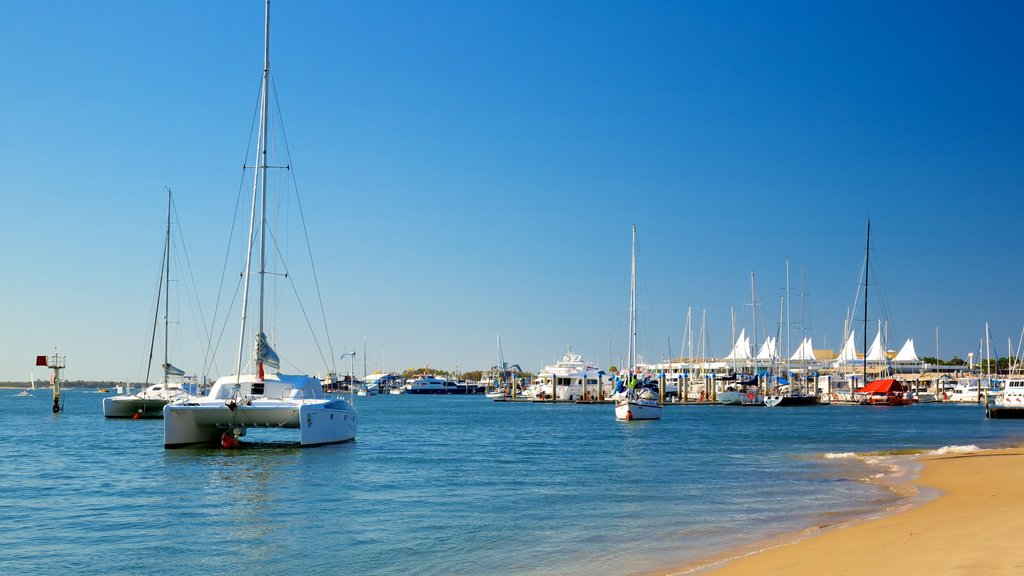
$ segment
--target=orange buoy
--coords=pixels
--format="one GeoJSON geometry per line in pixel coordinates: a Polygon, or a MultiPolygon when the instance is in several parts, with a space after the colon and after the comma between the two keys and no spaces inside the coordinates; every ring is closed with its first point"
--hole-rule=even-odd
{"type": "Polygon", "coordinates": [[[141,417],[141,409],[140,409],[133,415],[133,419],[136,420],[140,419],[141,417]]]}
{"type": "Polygon", "coordinates": [[[221,440],[221,444],[222,448],[227,449],[236,449],[239,447],[239,443],[237,439],[230,432],[226,432],[222,434],[221,440]]]}

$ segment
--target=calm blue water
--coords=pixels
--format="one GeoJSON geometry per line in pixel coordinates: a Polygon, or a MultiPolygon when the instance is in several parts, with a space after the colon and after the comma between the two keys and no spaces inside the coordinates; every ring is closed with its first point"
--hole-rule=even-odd
{"type": "Polygon", "coordinates": [[[207,573],[374,574],[622,574],[675,565],[763,537],[883,507],[891,496],[880,488],[852,479],[866,474],[857,461],[823,459],[821,453],[959,445],[1000,446],[1024,440],[1024,421],[986,421],[978,406],[919,405],[905,408],[829,407],[811,408],[667,407],[661,422],[615,422],[611,406],[494,403],[481,397],[380,396],[356,400],[361,413],[359,436],[354,443],[303,450],[288,441],[237,451],[162,448],[162,421],[108,421],[101,416],[101,393],[69,390],[64,414],[52,416],[46,390],[26,399],[10,389],[0,392],[0,573],[153,574],[207,573]]]}

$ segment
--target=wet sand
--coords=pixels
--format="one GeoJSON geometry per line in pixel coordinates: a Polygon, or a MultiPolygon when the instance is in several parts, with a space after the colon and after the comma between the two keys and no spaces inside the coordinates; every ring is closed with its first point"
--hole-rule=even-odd
{"type": "Polygon", "coordinates": [[[791,535],[663,573],[668,574],[711,574],[715,576],[814,575],[928,575],[1024,575],[1024,447],[1018,448],[917,457],[922,466],[921,475],[910,482],[917,486],[938,491],[938,496],[917,505],[909,504],[882,517],[791,535]]]}

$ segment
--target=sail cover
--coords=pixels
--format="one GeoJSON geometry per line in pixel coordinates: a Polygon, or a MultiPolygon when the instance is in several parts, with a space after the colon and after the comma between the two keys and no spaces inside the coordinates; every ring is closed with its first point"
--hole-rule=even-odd
{"type": "Polygon", "coordinates": [[[908,339],[893,360],[897,362],[919,362],[920,360],[917,355],[914,344],[913,339],[908,339]]]}
{"type": "Polygon", "coordinates": [[[162,367],[166,376],[184,376],[185,372],[181,369],[174,366],[169,363],[163,363],[162,367]]]}
{"type": "Polygon", "coordinates": [[[275,351],[271,348],[264,333],[260,332],[257,336],[256,355],[256,359],[264,365],[276,369],[280,368],[280,361],[278,356],[275,351]]]}

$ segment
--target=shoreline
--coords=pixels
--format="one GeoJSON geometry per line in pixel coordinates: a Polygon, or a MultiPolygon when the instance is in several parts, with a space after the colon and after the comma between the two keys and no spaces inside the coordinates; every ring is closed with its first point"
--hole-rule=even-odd
{"type": "Polygon", "coordinates": [[[941,575],[946,574],[1018,574],[1024,572],[1024,552],[1020,551],[1015,536],[1024,532],[1024,447],[983,449],[972,446],[934,450],[910,455],[878,453],[857,455],[864,461],[894,457],[902,469],[893,475],[881,475],[870,480],[900,496],[894,503],[875,513],[780,534],[694,561],[652,573],[672,576],[688,574],[731,576],[826,574],[863,575],[890,573],[941,575]]]}

